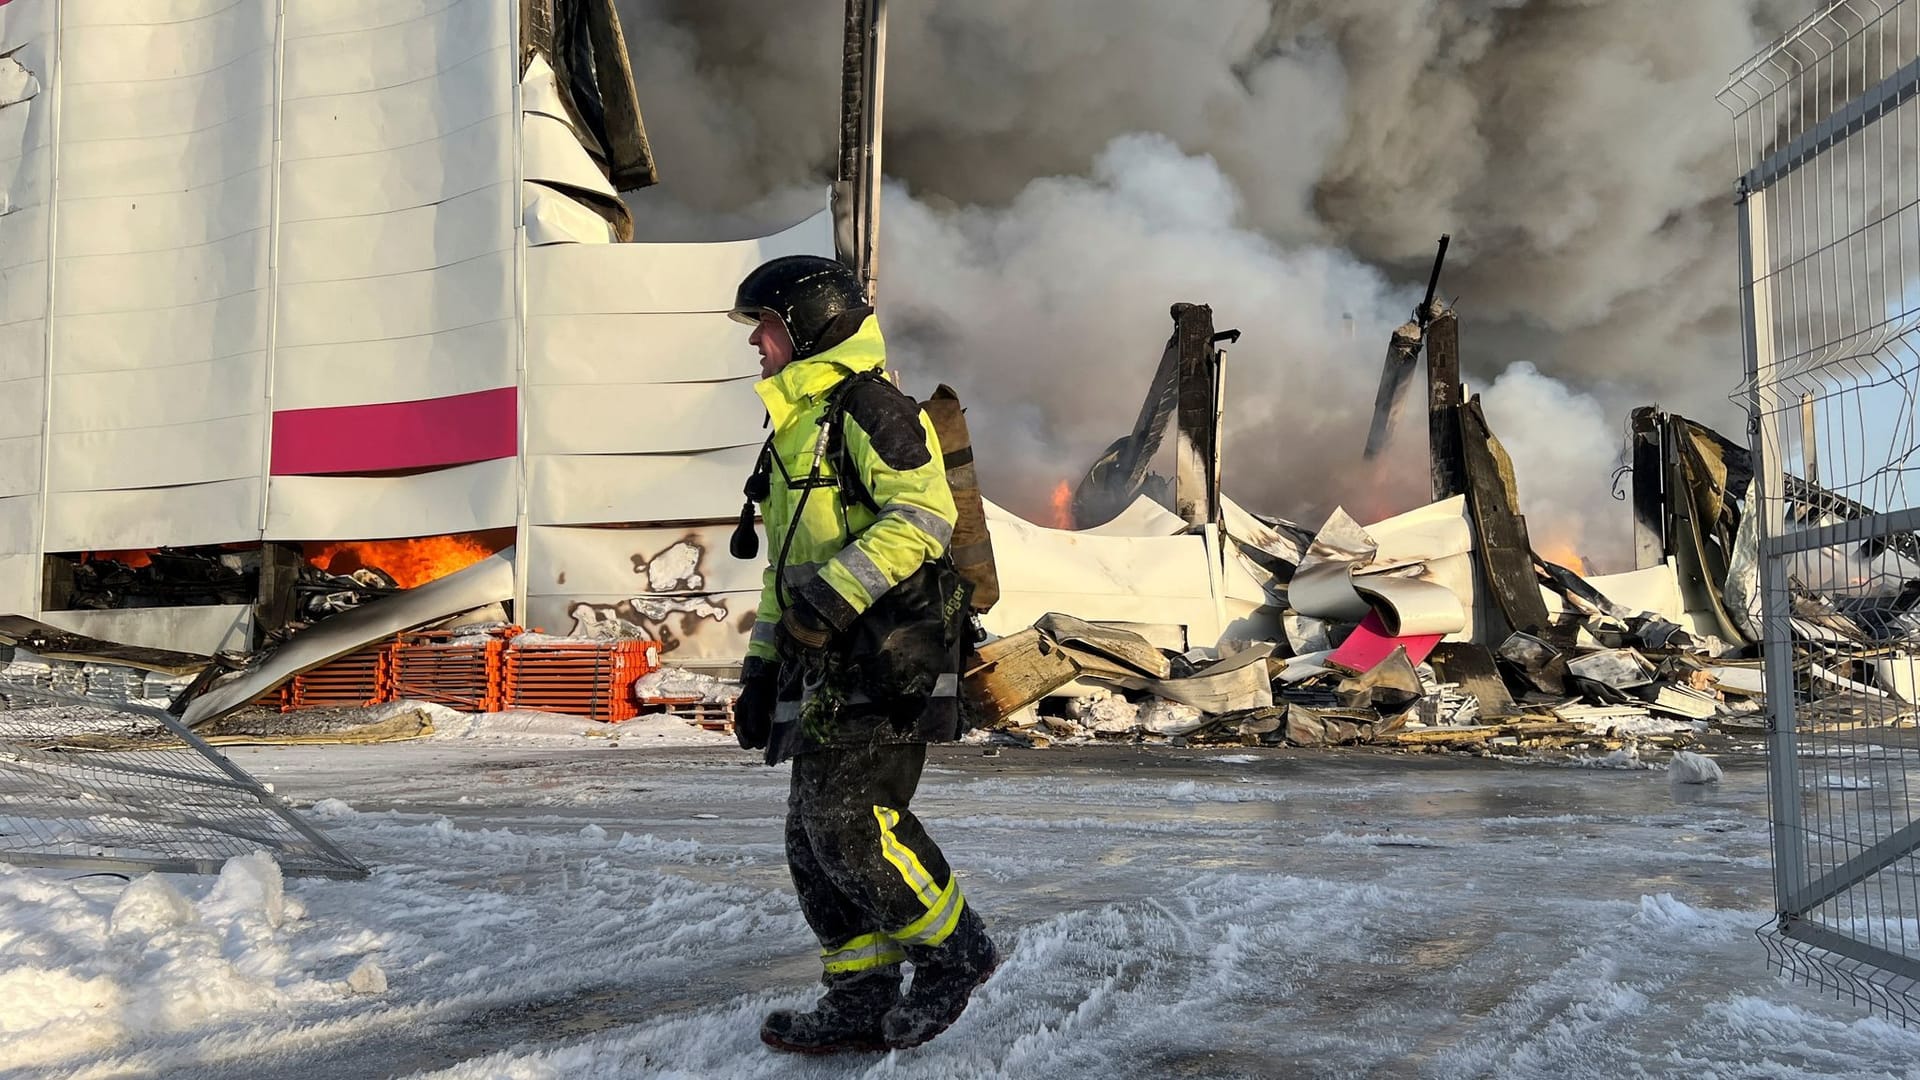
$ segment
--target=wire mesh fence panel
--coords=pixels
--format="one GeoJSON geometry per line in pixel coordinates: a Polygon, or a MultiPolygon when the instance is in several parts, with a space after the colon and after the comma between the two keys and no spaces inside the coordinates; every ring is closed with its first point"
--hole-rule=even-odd
{"type": "Polygon", "coordinates": [[[217,872],[226,858],[269,850],[287,873],[360,878],[367,871],[251,777],[162,710],[133,703],[107,703],[46,688],[1,681],[0,736],[0,860],[22,865],[132,871],[217,872]]]}
{"type": "Polygon", "coordinates": [[[1769,764],[1777,917],[1762,935],[1778,968],[1788,975],[1857,999],[1909,1024],[1920,1024],[1920,737],[1915,728],[1920,639],[1920,349],[1920,0],[1842,0],[1820,11],[1735,73],[1721,96],[1734,117],[1740,181],[1741,279],[1748,373],[1740,392],[1751,415],[1757,497],[1752,502],[1769,707],[1769,764]]]}

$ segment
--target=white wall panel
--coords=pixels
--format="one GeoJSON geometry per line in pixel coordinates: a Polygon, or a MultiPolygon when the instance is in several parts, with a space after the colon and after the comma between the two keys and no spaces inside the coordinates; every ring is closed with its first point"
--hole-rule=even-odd
{"type": "Polygon", "coordinates": [[[63,34],[56,283],[53,320],[47,528],[54,549],[179,545],[243,540],[258,534],[259,465],[264,438],[277,5],[249,0],[220,4],[166,3],[144,6],[112,1],[63,7],[89,9],[63,34]]]}
{"type": "Polygon", "coordinates": [[[511,182],[503,182],[433,205],[384,214],[293,222],[283,225],[280,238],[282,286],[420,271],[455,265],[502,248],[502,222],[510,222],[514,213],[511,182]]]}
{"type": "Polygon", "coordinates": [[[40,318],[0,326],[0,382],[11,382],[21,379],[41,376],[45,366],[44,342],[45,338],[45,321],[40,318]]]}
{"type": "Polygon", "coordinates": [[[236,0],[84,0],[80,3],[68,3],[64,21],[71,27],[91,26],[166,25],[191,21],[216,15],[235,4],[236,0]]]}
{"type": "Polygon", "coordinates": [[[325,34],[345,34],[385,28],[399,28],[420,20],[444,16],[471,0],[289,0],[286,6],[286,28],[289,36],[315,36],[325,34]]]}
{"type": "Polygon", "coordinates": [[[270,204],[271,171],[263,166],[198,189],[134,197],[116,196],[82,199],[63,197],[60,211],[62,252],[69,257],[149,252],[208,244],[264,228],[270,204]]]}
{"type": "Polygon", "coordinates": [[[0,8],[0,52],[10,52],[14,49],[51,36],[54,28],[54,13],[52,4],[39,3],[35,4],[13,4],[0,8]]]}
{"type": "Polygon", "coordinates": [[[377,539],[475,531],[514,525],[516,518],[515,460],[503,459],[397,477],[279,476],[271,478],[267,538],[289,540],[346,538],[377,539]]]}
{"type": "Polygon", "coordinates": [[[548,246],[528,251],[528,315],[642,312],[725,312],[731,307],[739,281],[759,264],[781,255],[832,252],[830,216],[824,211],[784,231],[765,238],[725,243],[681,243],[548,246]]]}
{"type": "MultiPolygon", "coordinates": [[[[360,3],[355,0],[289,0],[285,3],[280,235],[273,403],[278,411],[426,400],[516,385],[519,349],[514,225],[519,212],[514,170],[512,5],[494,0],[360,3]]],[[[277,477],[269,484],[268,533],[304,538],[408,536],[515,524],[518,483],[510,459],[395,478],[277,477]]]]}
{"type": "Polygon", "coordinates": [[[266,419],[257,413],[192,423],[54,434],[51,438],[52,459],[48,478],[49,490],[57,492],[188,485],[258,476],[266,419]]]}
{"type": "Polygon", "coordinates": [[[262,293],[251,293],[214,302],[186,307],[62,317],[52,327],[53,346],[62,372],[109,371],[141,368],[158,369],[205,362],[245,353],[264,354],[267,347],[268,314],[262,293]]]}
{"type": "MultiPolygon", "coordinates": [[[[37,495],[0,498],[0,555],[37,552],[39,540],[37,495]]],[[[6,609],[0,609],[0,613],[6,613],[6,609]]]]}
{"type": "MultiPolygon", "coordinates": [[[[181,80],[221,70],[274,44],[275,5],[259,0],[243,0],[211,8],[176,21],[141,23],[123,21],[103,12],[92,13],[95,22],[68,22],[62,47],[65,84],[75,86],[91,83],[162,82],[181,80]]],[[[64,3],[67,10],[90,7],[97,0],[64,3]]]]}
{"type": "MultiPolygon", "coordinates": [[[[55,299],[55,316],[188,307],[265,290],[268,233],[263,221],[262,226],[215,242],[146,252],[76,257],[67,255],[64,242],[56,274],[60,284],[55,299]]],[[[64,237],[70,226],[63,218],[59,234],[64,237]]]]}
{"type": "Polygon", "coordinates": [[[48,300],[46,262],[42,260],[11,267],[0,268],[0,326],[27,320],[43,318],[48,300]]]}
{"type": "MultiPolygon", "coordinates": [[[[307,98],[288,97],[283,105],[282,130],[285,160],[367,154],[397,149],[440,138],[503,113],[510,108],[510,86],[503,77],[511,60],[504,44],[441,70],[416,70],[414,78],[389,87],[307,98]]],[[[430,64],[432,57],[419,57],[430,64]]]]}
{"type": "Polygon", "coordinates": [[[251,478],[169,488],[52,493],[47,498],[46,550],[54,552],[203,545],[258,539],[259,480],[251,478]]]}
{"type": "Polygon", "coordinates": [[[375,90],[418,80],[422,56],[437,57],[437,67],[450,68],[509,42],[510,5],[492,0],[461,0],[443,6],[430,17],[401,18],[398,5],[369,16],[340,10],[328,11],[314,5],[296,3],[289,9],[288,46],[284,62],[283,91],[288,100],[375,90]],[[330,25],[352,25],[356,19],[372,28],[324,29],[330,25]],[[320,21],[339,14],[340,24],[320,21]]]}
{"type": "Polygon", "coordinates": [[[301,409],[415,400],[477,392],[515,384],[516,358],[515,322],[508,317],[466,328],[419,337],[288,347],[276,349],[274,401],[278,409],[301,409]]]}
{"type": "Polygon", "coordinates": [[[0,438],[0,499],[15,496],[29,496],[40,489],[40,431],[11,438],[0,438]]]}
{"type": "Polygon", "coordinates": [[[40,606],[41,428],[44,419],[50,241],[55,96],[60,92],[54,77],[55,13],[52,3],[15,3],[0,7],[0,52],[29,71],[39,89],[31,96],[0,107],[0,313],[0,612],[36,613],[40,606]]]}
{"type": "MultiPolygon", "coordinates": [[[[265,45],[221,67],[201,74],[155,80],[67,83],[63,89],[63,125],[70,122],[86,133],[85,141],[139,138],[203,132],[237,120],[245,120],[272,109],[271,96],[262,97],[259,87],[272,85],[273,50],[265,45]]],[[[68,3],[69,12],[89,5],[68,3]]]]}
{"type": "Polygon", "coordinates": [[[477,123],[437,140],[374,154],[310,158],[284,162],[281,172],[281,220],[285,222],[392,212],[439,203],[511,178],[514,135],[509,123],[477,123]]]}
{"type": "MultiPolygon", "coordinates": [[[[36,371],[35,375],[0,382],[0,440],[39,434],[45,419],[45,404],[43,379],[36,371]]],[[[42,354],[36,354],[32,359],[40,359],[42,354]]]]}
{"type": "Polygon", "coordinates": [[[766,438],[765,409],[750,380],[718,382],[644,385],[614,384],[530,387],[527,392],[528,452],[540,454],[658,454],[760,445],[766,438]]]}
{"type": "Polygon", "coordinates": [[[346,280],[283,285],[279,291],[279,317],[276,340],[280,347],[425,336],[489,323],[514,310],[514,259],[511,251],[502,250],[434,270],[346,280]]]}
{"type": "Polygon", "coordinates": [[[39,585],[41,557],[37,554],[0,555],[0,612],[33,614],[38,611],[40,606],[39,585]]]}
{"type": "Polygon", "coordinates": [[[188,134],[89,142],[68,135],[63,117],[60,180],[62,198],[153,195],[212,186],[232,177],[272,164],[272,111],[262,108],[210,130],[188,134]]]}
{"type": "Polygon", "coordinates": [[[693,521],[737,518],[741,503],[741,486],[753,467],[758,445],[689,454],[630,455],[533,455],[528,457],[528,483],[531,520],[537,524],[573,524],[693,521]]]}
{"type": "Polygon", "coordinates": [[[51,428],[55,433],[139,428],[164,424],[185,424],[258,413],[265,393],[265,368],[258,354],[242,354],[220,360],[135,371],[56,375],[51,428]]]}
{"type": "Polygon", "coordinates": [[[529,317],[527,329],[528,380],[531,385],[596,383],[604,380],[655,383],[696,382],[758,377],[759,355],[747,341],[751,329],[730,320],[724,313],[706,313],[553,315],[529,317]]]}
{"type": "Polygon", "coordinates": [[[0,166],[0,197],[7,198],[12,209],[0,218],[0,270],[44,260],[47,253],[47,233],[49,214],[47,206],[12,202],[13,197],[5,194],[4,182],[6,175],[4,166],[0,166]]]}

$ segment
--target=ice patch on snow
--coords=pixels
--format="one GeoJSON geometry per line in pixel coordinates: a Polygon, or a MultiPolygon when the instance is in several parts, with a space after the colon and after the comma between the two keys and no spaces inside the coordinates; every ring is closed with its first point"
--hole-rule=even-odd
{"type": "Polygon", "coordinates": [[[1705,755],[1688,751],[1675,752],[1669,764],[1669,781],[1678,784],[1705,784],[1721,782],[1724,778],[1724,772],[1715,760],[1705,755]]]}
{"type": "Polygon", "coordinates": [[[1822,786],[1829,790],[1870,790],[1876,786],[1870,779],[1839,774],[1830,774],[1824,779],[1822,786]]]}
{"type": "Polygon", "coordinates": [[[603,841],[607,839],[608,833],[603,827],[591,823],[581,828],[578,835],[583,839],[590,841],[603,841]]]}

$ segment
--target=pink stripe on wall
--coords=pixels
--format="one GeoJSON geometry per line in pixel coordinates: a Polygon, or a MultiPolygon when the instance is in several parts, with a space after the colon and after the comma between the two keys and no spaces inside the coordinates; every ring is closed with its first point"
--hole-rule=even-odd
{"type": "Polygon", "coordinates": [[[270,473],[276,476],[376,472],[455,465],[514,456],[517,452],[517,388],[503,388],[442,398],[379,404],[276,411],[273,420],[270,473]]]}

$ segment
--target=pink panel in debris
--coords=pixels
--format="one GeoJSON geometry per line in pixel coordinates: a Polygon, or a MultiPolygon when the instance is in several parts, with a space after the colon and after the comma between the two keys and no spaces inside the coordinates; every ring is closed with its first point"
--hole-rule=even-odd
{"type": "Polygon", "coordinates": [[[1366,672],[1384,660],[1399,646],[1405,646],[1410,661],[1416,665],[1425,661],[1442,639],[1443,634],[1413,635],[1390,637],[1385,632],[1385,626],[1377,610],[1368,613],[1358,626],[1328,658],[1330,663],[1353,672],[1366,672]]]}
{"type": "Polygon", "coordinates": [[[307,475],[380,472],[447,466],[511,457],[517,453],[517,388],[505,388],[432,399],[377,404],[278,411],[274,412],[270,472],[274,475],[307,475]]]}

